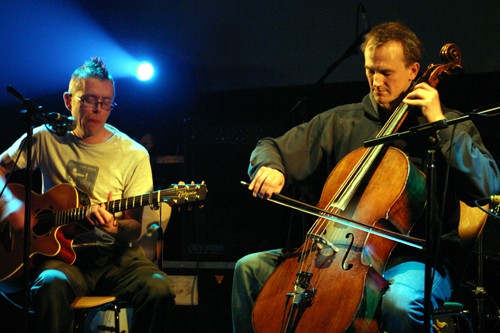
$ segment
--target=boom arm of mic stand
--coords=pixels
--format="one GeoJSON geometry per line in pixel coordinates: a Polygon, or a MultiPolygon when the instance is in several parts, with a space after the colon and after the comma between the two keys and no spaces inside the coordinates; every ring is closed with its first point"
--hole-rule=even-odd
{"type": "Polygon", "coordinates": [[[403,132],[399,132],[376,138],[364,141],[364,147],[370,147],[394,141],[398,139],[406,139],[406,138],[422,134],[429,133],[429,134],[441,129],[447,128],[448,126],[468,120],[473,116],[482,115],[498,115],[494,113],[499,111],[500,107],[495,107],[475,113],[468,114],[452,119],[448,120],[444,119],[434,122],[423,124],[416,126],[412,127],[408,130],[403,132]]]}
{"type": "Polygon", "coordinates": [[[434,132],[440,129],[447,128],[449,123],[445,119],[438,121],[434,122],[415,126],[404,132],[399,132],[384,136],[364,141],[364,147],[370,147],[394,141],[398,139],[403,139],[414,136],[419,134],[430,133],[434,132]]]}

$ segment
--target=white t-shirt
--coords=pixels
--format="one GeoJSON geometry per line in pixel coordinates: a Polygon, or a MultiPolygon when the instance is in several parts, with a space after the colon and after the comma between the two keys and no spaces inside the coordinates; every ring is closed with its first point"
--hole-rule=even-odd
{"type": "MultiPolygon", "coordinates": [[[[63,136],[58,136],[47,130],[45,126],[41,126],[34,129],[32,155],[32,169],[40,168],[42,175],[42,194],[57,184],[66,183],[73,185],[88,195],[93,203],[106,202],[109,191],[113,192],[113,199],[118,199],[146,193],[153,189],[151,166],[148,153],[144,147],[111,125],[106,124],[106,129],[112,133],[111,137],[105,142],[98,144],[85,144],[78,139],[69,131],[63,136]]],[[[8,149],[8,153],[12,160],[16,159],[20,144],[24,141],[24,136],[19,139],[8,149]]],[[[26,167],[25,149],[17,162],[17,166],[22,169],[26,167]]]]}

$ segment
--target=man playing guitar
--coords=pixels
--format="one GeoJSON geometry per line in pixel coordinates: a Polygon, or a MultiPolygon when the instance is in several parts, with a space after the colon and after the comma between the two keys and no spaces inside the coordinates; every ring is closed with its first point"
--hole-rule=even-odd
{"type": "MultiPolygon", "coordinates": [[[[33,242],[49,238],[56,244],[54,254],[33,266],[31,290],[31,308],[35,315],[36,332],[72,332],[73,314],[70,305],[76,297],[87,295],[115,295],[120,300],[128,301],[134,309],[133,332],[161,332],[166,329],[167,319],[171,313],[175,297],[170,279],[148,259],[143,256],[141,250],[130,244],[140,236],[140,226],[141,208],[110,210],[104,202],[135,196],[151,191],[153,187],[151,167],[147,150],[122,132],[106,122],[114,107],[114,81],[102,60],[98,58],[93,58],[74,71],[69,84],[69,89],[63,95],[65,105],[76,121],[76,129],[61,135],[55,133],[45,126],[34,128],[33,138],[32,167],[40,169],[42,177],[42,198],[35,203],[32,213],[35,217],[33,232],[33,242]],[[89,196],[90,204],[84,213],[76,238],[69,241],[70,248],[76,245],[89,250],[66,261],[57,256],[63,252],[65,235],[74,233],[73,228],[43,228],[45,216],[58,209],[71,208],[80,204],[81,192],[89,196]],[[48,203],[44,204],[44,195],[48,203]]],[[[1,224],[10,223],[12,232],[18,232],[24,228],[20,218],[23,204],[13,196],[23,199],[21,195],[7,189],[0,200],[2,217],[10,216],[1,224]]],[[[26,169],[25,137],[21,137],[0,156],[0,172],[4,175],[18,169],[26,169]]],[[[1,258],[3,263],[10,258],[1,258]]]]}

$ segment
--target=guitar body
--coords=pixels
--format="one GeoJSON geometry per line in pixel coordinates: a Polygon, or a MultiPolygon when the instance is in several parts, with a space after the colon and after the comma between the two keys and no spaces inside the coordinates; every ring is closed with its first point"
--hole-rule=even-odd
{"type": "MultiPolygon", "coordinates": [[[[79,203],[79,195],[76,189],[68,184],[60,184],[41,195],[32,192],[31,201],[31,223],[29,256],[31,265],[37,254],[47,257],[55,257],[70,264],[76,260],[76,255],[73,249],[71,237],[77,233],[78,224],[69,224],[58,227],[54,212],[77,207],[79,203]]],[[[24,232],[15,233],[13,232],[8,235],[2,235],[0,242],[0,291],[5,292],[11,292],[16,291],[17,287],[15,280],[21,274],[24,263],[24,232]]],[[[19,184],[9,184],[9,188],[16,197],[24,202],[25,196],[25,191],[23,186],[19,184]]]]}

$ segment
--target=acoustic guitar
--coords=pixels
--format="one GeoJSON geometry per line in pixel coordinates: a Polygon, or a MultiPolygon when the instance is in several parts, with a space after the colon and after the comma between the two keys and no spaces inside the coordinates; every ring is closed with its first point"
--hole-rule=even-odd
{"type": "MultiPolygon", "coordinates": [[[[59,184],[42,195],[32,192],[31,205],[31,223],[29,255],[31,265],[35,256],[53,257],[72,265],[76,259],[76,254],[73,248],[73,240],[79,234],[89,231],[93,226],[84,218],[91,205],[82,206],[80,202],[89,202],[87,198],[82,198],[83,194],[74,187],[68,184],[59,184]]],[[[138,207],[153,205],[158,206],[161,202],[165,202],[172,206],[204,200],[207,192],[206,184],[174,184],[169,188],[132,197],[105,202],[107,210],[112,213],[119,212],[138,207]]],[[[0,223],[0,291],[7,292],[13,287],[9,286],[21,272],[24,265],[24,232],[14,232],[8,223],[0,223]]],[[[23,186],[19,184],[9,184],[8,186],[14,195],[22,201],[25,197],[25,191],[23,186]]]]}

